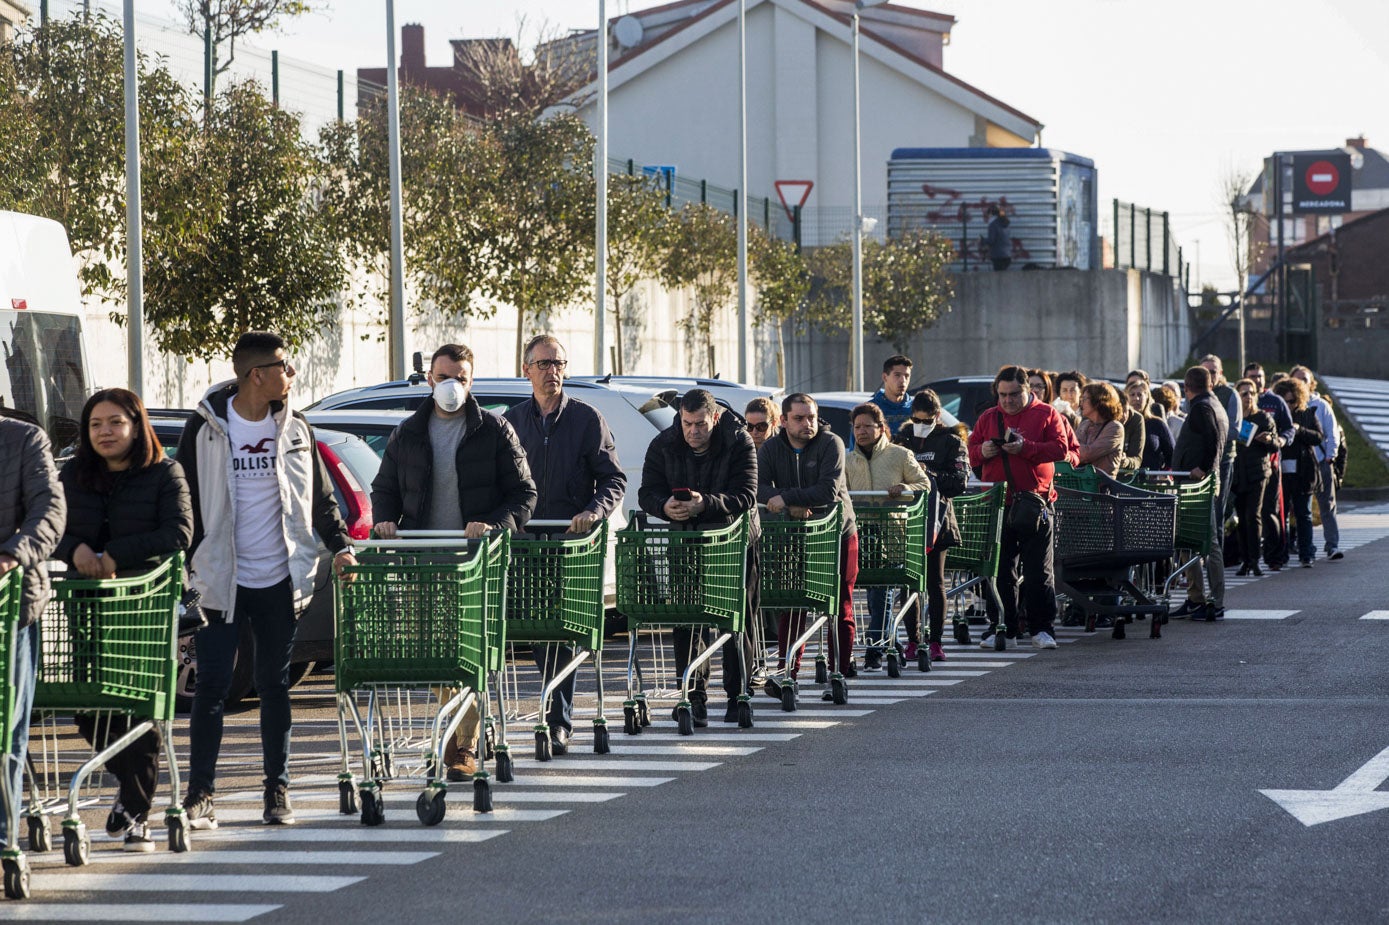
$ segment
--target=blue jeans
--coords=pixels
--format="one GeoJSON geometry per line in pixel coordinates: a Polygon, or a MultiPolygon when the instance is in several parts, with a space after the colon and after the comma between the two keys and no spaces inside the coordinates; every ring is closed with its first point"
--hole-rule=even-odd
{"type": "Polygon", "coordinates": [[[1339,532],[1337,516],[1336,490],[1331,461],[1325,460],[1319,464],[1322,486],[1317,493],[1317,498],[1321,516],[1325,551],[1328,556],[1339,549],[1339,532]]]}
{"type": "Polygon", "coordinates": [[[222,739],[225,701],[231,686],[241,624],[248,621],[253,639],[254,681],[260,704],[260,726],[266,787],[276,784],[288,785],[288,765],[291,725],[289,690],[289,671],[296,626],[290,578],[276,585],[258,589],[239,587],[232,622],[225,622],[223,612],[208,610],[209,625],[198,632],[196,642],[196,686],[190,721],[190,756],[189,793],[215,793],[216,766],[222,739]]]}
{"type": "MultiPolygon", "coordinates": [[[[34,696],[40,645],[40,631],[37,623],[16,631],[14,667],[15,698],[14,703],[14,724],[11,749],[7,756],[8,764],[4,769],[10,788],[8,804],[0,808],[0,844],[8,844],[10,820],[18,821],[21,816],[23,785],[23,774],[29,738],[30,716],[34,696]]],[[[19,838],[19,829],[14,834],[19,838]]]]}
{"type": "Polygon", "coordinates": [[[874,587],[866,589],[866,594],[869,617],[869,625],[866,636],[870,643],[867,651],[881,653],[884,647],[870,644],[881,639],[886,631],[886,626],[889,609],[895,600],[896,589],[874,587]]]}
{"type": "MultiPolygon", "coordinates": [[[[559,728],[572,732],[572,716],[576,671],[569,674],[553,691],[550,706],[544,721],[553,730],[559,728]]],[[[556,643],[539,643],[532,645],[532,656],[537,666],[541,671],[544,683],[548,683],[556,673],[575,658],[575,649],[571,645],[556,643]]]]}
{"type": "Polygon", "coordinates": [[[1290,525],[1288,541],[1289,551],[1295,546],[1300,562],[1312,562],[1315,557],[1315,546],[1311,511],[1312,493],[1298,491],[1287,484],[1285,479],[1284,488],[1285,502],[1287,506],[1289,521],[1295,521],[1295,528],[1290,525]]]}

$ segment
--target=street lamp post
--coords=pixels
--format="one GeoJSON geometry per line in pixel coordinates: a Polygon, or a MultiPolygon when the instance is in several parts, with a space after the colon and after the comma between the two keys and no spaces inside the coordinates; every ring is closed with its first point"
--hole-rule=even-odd
{"type": "Polygon", "coordinates": [[[746,42],[746,0],[739,0],[738,22],[739,40],[739,89],[740,173],[737,208],[738,356],[738,381],[746,383],[750,381],[750,349],[748,295],[748,213],[750,209],[750,199],[748,195],[747,137],[746,42]]]}
{"type": "Polygon", "coordinates": [[[861,168],[860,93],[859,47],[860,43],[860,13],[863,9],[880,5],[888,0],[856,0],[852,21],[854,160],[852,235],[852,304],[851,361],[850,365],[851,389],[857,391],[864,387],[864,363],[862,239],[864,221],[862,207],[861,168]]]}
{"type": "Polygon", "coordinates": [[[606,8],[606,0],[598,0],[599,26],[597,36],[597,78],[598,82],[597,133],[595,160],[596,200],[595,287],[595,314],[594,375],[603,375],[606,357],[606,267],[607,235],[608,125],[607,121],[608,87],[608,42],[606,8]]]}
{"type": "Polygon", "coordinates": [[[125,147],[127,200],[127,245],[128,303],[127,314],[128,388],[137,395],[143,395],[143,301],[142,278],[142,222],[139,119],[134,0],[125,0],[123,8],[124,57],[125,147]]]}
{"type": "Polygon", "coordinates": [[[406,374],[406,347],[403,299],[403,245],[399,99],[395,29],[394,0],[386,0],[387,38],[388,172],[390,219],[389,347],[389,374],[392,379],[403,379],[406,374]]]}

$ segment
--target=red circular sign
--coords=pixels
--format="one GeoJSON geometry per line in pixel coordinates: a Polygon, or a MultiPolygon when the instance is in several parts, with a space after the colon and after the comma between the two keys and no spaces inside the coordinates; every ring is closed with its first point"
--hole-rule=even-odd
{"type": "Polygon", "coordinates": [[[1325,160],[1319,160],[1310,165],[1307,169],[1305,175],[1306,185],[1310,192],[1317,195],[1326,195],[1335,191],[1340,181],[1339,170],[1334,164],[1325,160]]]}

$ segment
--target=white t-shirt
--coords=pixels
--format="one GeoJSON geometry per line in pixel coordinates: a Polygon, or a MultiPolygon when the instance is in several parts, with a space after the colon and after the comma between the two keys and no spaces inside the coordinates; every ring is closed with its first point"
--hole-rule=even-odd
{"type": "Polygon", "coordinates": [[[283,508],[276,470],[277,458],[277,428],[273,414],[267,413],[261,421],[251,422],[244,420],[229,401],[227,419],[233,471],[232,497],[236,512],[235,547],[238,585],[247,588],[263,588],[272,586],[289,577],[288,551],[283,528],[283,508]]]}

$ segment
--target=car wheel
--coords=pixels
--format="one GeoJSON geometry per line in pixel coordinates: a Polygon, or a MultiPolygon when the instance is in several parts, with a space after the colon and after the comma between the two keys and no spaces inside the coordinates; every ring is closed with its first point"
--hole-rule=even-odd
{"type": "Polygon", "coordinates": [[[289,677],[289,687],[292,689],[299,685],[304,679],[315,670],[316,664],[313,660],[291,663],[289,677]]]}
{"type": "MultiPolygon", "coordinates": [[[[175,699],[177,712],[186,713],[191,711],[196,685],[196,652],[197,632],[179,636],[176,653],[175,699]]],[[[248,623],[239,625],[238,644],[234,659],[231,684],[225,703],[228,708],[234,708],[252,691],[253,643],[248,623]]]]}

